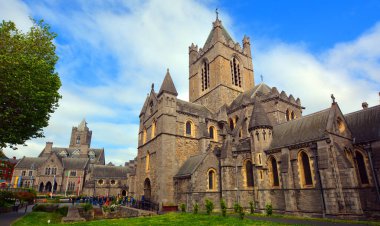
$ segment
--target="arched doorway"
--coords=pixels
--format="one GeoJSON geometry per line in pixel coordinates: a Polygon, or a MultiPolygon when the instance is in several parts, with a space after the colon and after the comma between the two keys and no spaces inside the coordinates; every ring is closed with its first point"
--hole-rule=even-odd
{"type": "Polygon", "coordinates": [[[46,183],[45,187],[45,191],[51,192],[52,189],[52,185],[50,181],[46,183]]]}
{"type": "Polygon", "coordinates": [[[39,188],[39,192],[43,192],[44,188],[44,184],[45,183],[41,182],[39,188]]]}
{"type": "Polygon", "coordinates": [[[122,190],[122,196],[126,196],[126,190],[122,190]]]}
{"type": "Polygon", "coordinates": [[[144,182],[144,196],[145,200],[150,200],[151,196],[151,184],[149,178],[146,178],[144,182]]]}

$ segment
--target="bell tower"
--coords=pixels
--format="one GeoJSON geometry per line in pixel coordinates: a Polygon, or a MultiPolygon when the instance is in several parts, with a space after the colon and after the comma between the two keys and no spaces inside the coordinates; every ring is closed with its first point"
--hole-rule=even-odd
{"type": "Polygon", "coordinates": [[[213,23],[213,27],[203,47],[198,49],[198,46],[193,44],[189,47],[189,98],[190,102],[202,104],[215,113],[225,104],[229,104],[241,93],[254,87],[254,74],[252,61],[250,41],[248,37],[243,37],[243,48],[239,43],[234,41],[217,17],[213,23]]]}
{"type": "Polygon", "coordinates": [[[79,148],[83,146],[83,145],[88,147],[89,148],[91,143],[92,131],[87,127],[87,123],[85,119],[83,119],[79,125],[77,126],[79,127],[73,127],[72,130],[69,148],[79,148]]]}

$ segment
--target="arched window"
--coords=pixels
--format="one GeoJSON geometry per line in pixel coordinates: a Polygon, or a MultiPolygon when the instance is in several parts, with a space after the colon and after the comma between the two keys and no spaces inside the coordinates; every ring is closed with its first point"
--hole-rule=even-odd
{"type": "Polygon", "coordinates": [[[193,136],[193,130],[192,132],[193,128],[192,128],[193,126],[191,121],[187,121],[186,124],[185,128],[186,132],[186,135],[189,136],[193,136]]]}
{"type": "Polygon", "coordinates": [[[233,85],[241,87],[242,85],[241,77],[240,72],[240,65],[238,60],[237,60],[234,56],[230,62],[231,70],[232,79],[232,83],[233,85]]]}
{"type": "Polygon", "coordinates": [[[234,123],[233,119],[230,118],[229,120],[229,124],[231,131],[234,129],[234,123]]]}
{"type": "Polygon", "coordinates": [[[146,141],[147,137],[147,132],[145,127],[144,126],[143,133],[143,144],[145,144],[147,140],[146,141]]]}
{"type": "Polygon", "coordinates": [[[80,144],[80,136],[77,136],[76,140],[76,144],[80,144]]]}
{"type": "Polygon", "coordinates": [[[214,126],[210,126],[209,129],[209,133],[210,139],[215,140],[216,140],[215,127],[214,126]]]}
{"type": "Polygon", "coordinates": [[[337,119],[337,127],[340,133],[343,133],[345,130],[345,125],[343,121],[339,116],[337,119]]]}
{"type": "Polygon", "coordinates": [[[275,158],[274,157],[270,157],[270,168],[272,176],[272,185],[273,187],[278,186],[279,186],[279,177],[278,173],[277,162],[275,158]]]}
{"type": "Polygon", "coordinates": [[[364,157],[361,152],[357,151],[355,151],[356,158],[356,162],[359,173],[361,184],[369,184],[369,181],[366,166],[364,157]]]}
{"type": "Polygon", "coordinates": [[[313,185],[312,175],[311,170],[309,158],[307,154],[303,151],[302,150],[299,154],[298,159],[300,170],[300,178],[301,186],[309,186],[313,185]]]}
{"type": "Polygon", "coordinates": [[[292,120],[295,119],[295,115],[293,111],[291,113],[291,118],[292,120]]]}
{"type": "Polygon", "coordinates": [[[210,169],[208,172],[208,189],[211,190],[215,190],[216,188],[216,184],[215,177],[216,173],[214,169],[210,169]]]}
{"type": "Polygon", "coordinates": [[[149,151],[147,151],[146,158],[146,172],[149,172],[150,168],[150,156],[149,151]]]}
{"type": "Polygon", "coordinates": [[[246,183],[247,187],[253,187],[254,185],[253,171],[252,162],[249,160],[247,160],[245,165],[246,177],[246,183]]]}
{"type": "Polygon", "coordinates": [[[286,111],[286,120],[289,121],[290,119],[290,113],[288,109],[286,111]]]}
{"type": "Polygon", "coordinates": [[[206,60],[204,60],[202,66],[201,72],[202,86],[202,91],[203,91],[209,88],[210,86],[210,80],[209,69],[209,65],[206,60]]]}
{"type": "Polygon", "coordinates": [[[154,138],[155,137],[156,129],[156,120],[153,120],[152,123],[151,134],[151,138],[154,138]]]}

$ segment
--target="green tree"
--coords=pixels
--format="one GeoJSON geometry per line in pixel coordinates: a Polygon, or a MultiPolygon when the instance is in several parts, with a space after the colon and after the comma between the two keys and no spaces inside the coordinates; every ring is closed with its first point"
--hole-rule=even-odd
{"type": "Polygon", "coordinates": [[[58,91],[61,85],[58,74],[55,70],[55,65],[58,60],[58,57],[55,52],[56,48],[53,41],[57,34],[50,31],[50,27],[42,21],[33,21],[33,25],[28,32],[24,33],[18,30],[13,22],[2,21],[0,25],[0,149],[8,146],[15,149],[16,145],[25,143],[30,138],[44,137],[42,128],[47,127],[50,114],[54,112],[58,106],[58,102],[61,97],[58,91]]]}

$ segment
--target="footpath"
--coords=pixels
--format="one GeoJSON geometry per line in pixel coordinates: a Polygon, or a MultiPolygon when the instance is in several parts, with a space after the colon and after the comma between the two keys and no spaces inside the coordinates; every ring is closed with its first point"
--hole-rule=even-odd
{"type": "Polygon", "coordinates": [[[16,211],[5,213],[0,214],[0,225],[3,226],[10,226],[12,222],[13,222],[19,218],[20,218],[26,214],[32,211],[32,209],[33,205],[28,205],[25,213],[25,207],[23,207],[19,209],[16,211]]]}
{"type": "Polygon", "coordinates": [[[344,223],[338,222],[320,221],[316,220],[300,219],[295,219],[276,217],[257,216],[253,216],[247,215],[245,217],[248,219],[254,220],[267,221],[278,223],[282,223],[292,225],[304,225],[323,226],[328,226],[332,225],[337,226],[362,226],[369,225],[364,222],[362,223],[344,223]]]}

